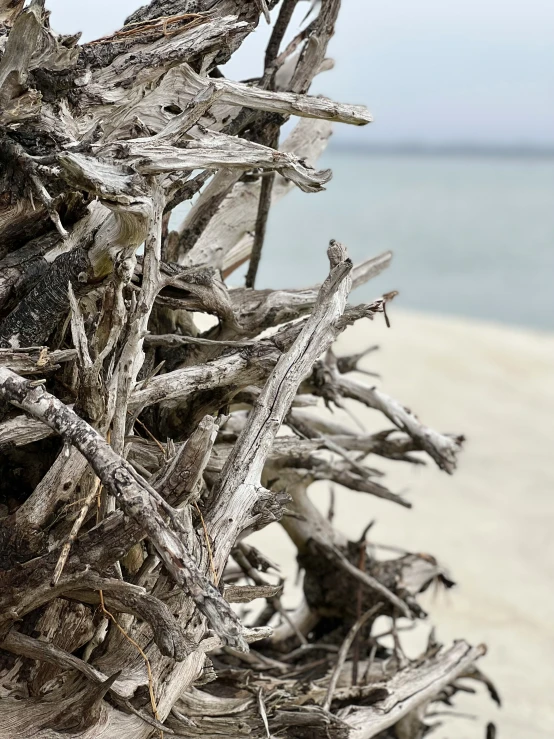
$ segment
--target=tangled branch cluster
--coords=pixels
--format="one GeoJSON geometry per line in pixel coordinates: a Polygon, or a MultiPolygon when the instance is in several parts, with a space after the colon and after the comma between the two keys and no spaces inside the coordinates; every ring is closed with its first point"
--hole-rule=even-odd
{"type": "Polygon", "coordinates": [[[432,556],[406,553],[391,560],[377,559],[364,540],[350,543],[312,504],[306,492],[313,481],[326,480],[409,508],[409,502],[388,488],[368,459],[386,458],[419,465],[425,455],[452,474],[463,438],[434,432],[398,402],[360,378],[358,363],[366,353],[336,357],[332,344],[350,324],[384,313],[391,293],[365,305],[349,305],[348,293],[386,268],[392,255],[385,253],[354,267],[341,243],[330,241],[328,277],[323,284],[301,290],[258,290],[254,288],[269,206],[295,186],[308,193],[320,191],[332,173],[315,168],[335,122],[365,126],[371,119],[367,109],[306,94],[315,75],[330,66],[326,54],[341,0],[322,0],[317,16],[282,48],[298,0],[282,0],[273,28],[261,78],[247,84],[226,80],[220,68],[278,2],[270,0],[155,0],[132,15],[119,32],[89,44],[52,32],[43,0],[2,0],[0,4],[0,436],[2,459],[0,541],[0,737],[145,738],[157,733],[187,737],[421,737],[429,729],[428,707],[435,701],[450,702],[466,677],[487,682],[474,663],[486,650],[460,641],[445,649],[433,641],[417,661],[404,657],[396,621],[426,617],[416,598],[431,582],[453,583],[432,556]],[[303,601],[293,613],[283,606],[271,563],[245,537],[279,520],[297,548],[304,575],[303,601]],[[384,431],[369,435],[337,422],[324,408],[343,407],[346,400],[364,404],[383,416],[384,431]],[[265,607],[246,626],[234,604],[265,598],[265,607]],[[250,258],[247,288],[229,289],[224,280],[250,258]],[[169,227],[173,210],[198,195],[179,229],[169,227]],[[373,631],[377,617],[388,617],[394,648],[373,631]],[[300,119],[286,141],[280,142],[280,128],[292,115],[300,119]],[[196,314],[212,315],[215,325],[202,332],[196,314]]]}

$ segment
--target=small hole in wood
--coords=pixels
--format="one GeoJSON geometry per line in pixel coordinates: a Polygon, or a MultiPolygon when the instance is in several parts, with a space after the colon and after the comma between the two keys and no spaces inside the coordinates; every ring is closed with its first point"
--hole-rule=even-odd
{"type": "Polygon", "coordinates": [[[164,106],[164,111],[171,114],[175,115],[179,115],[182,111],[182,109],[177,105],[173,104],[169,104],[169,105],[164,106]]]}

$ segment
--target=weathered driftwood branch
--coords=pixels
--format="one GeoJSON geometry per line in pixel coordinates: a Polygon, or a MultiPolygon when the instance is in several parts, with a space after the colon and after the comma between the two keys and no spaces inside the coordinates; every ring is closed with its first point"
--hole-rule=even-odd
{"type": "Polygon", "coordinates": [[[393,737],[421,739],[432,703],[453,698],[464,678],[492,685],[473,664],[485,651],[460,642],[444,650],[432,642],[414,663],[403,658],[397,620],[426,618],[417,596],[434,582],[450,588],[454,582],[432,555],[396,551],[390,560],[377,557],[370,541],[349,542],[309,499],[311,482],[324,481],[408,507],[410,503],[389,488],[378,464],[381,458],[421,465],[430,458],[451,473],[463,438],[431,430],[398,402],[353,374],[368,351],[336,357],[333,341],[355,321],[384,316],[392,291],[364,305],[348,306],[347,293],[388,267],[389,251],[353,267],[340,243],[330,242],[330,274],[323,284],[301,289],[252,290],[270,207],[294,187],[317,194],[332,174],[316,166],[336,122],[363,126],[372,119],[366,108],[308,94],[313,78],[334,64],[325,57],[341,6],[340,0],[321,0],[300,29],[289,29],[299,0],[154,0],[135,12],[115,34],[79,46],[79,36],[60,36],[51,29],[45,0],[0,0],[0,685],[0,739],[95,739],[99,736],[146,739],[160,732],[176,736],[393,737]],[[248,534],[279,520],[297,550],[303,577],[303,599],[292,613],[280,602],[287,574],[247,541],[248,534]],[[278,9],[258,80],[236,81],[226,78],[224,64],[272,9],[278,9]],[[385,421],[382,433],[370,435],[330,416],[333,404],[350,409],[352,399],[374,409],[385,421]],[[247,288],[227,289],[225,278],[251,258],[247,288]],[[181,225],[169,221],[177,205],[198,196],[181,225]],[[202,333],[194,312],[215,316],[217,324],[202,333]],[[286,140],[280,141],[281,126],[293,115],[299,119],[286,140]],[[373,633],[377,615],[390,621],[388,633],[373,633]]]}
{"type": "Polygon", "coordinates": [[[321,288],[314,311],[289,351],[281,357],[253,408],[248,424],[239,437],[223,469],[216,489],[217,501],[209,516],[210,526],[216,545],[214,557],[216,567],[222,567],[240,531],[239,526],[243,523],[244,514],[240,515],[241,509],[251,510],[256,500],[264,463],[272,443],[289,409],[300,382],[315,361],[318,355],[328,347],[335,337],[334,323],[344,309],[350,286],[348,276],[352,266],[343,247],[333,241],[328,251],[331,273],[321,288]]]}
{"type": "Polygon", "coordinates": [[[342,377],[336,377],[337,388],[341,395],[361,402],[369,407],[379,410],[401,430],[406,432],[411,438],[420,443],[422,447],[435,461],[439,467],[449,473],[453,472],[456,466],[456,458],[464,440],[462,436],[448,436],[440,434],[425,426],[406,408],[399,403],[376,388],[368,387],[350,378],[342,377]]]}
{"type": "Polygon", "coordinates": [[[403,719],[410,713],[426,703],[453,681],[487,651],[483,645],[473,648],[461,640],[451,648],[422,664],[398,672],[387,686],[388,695],[379,705],[371,708],[345,709],[340,714],[353,729],[352,736],[358,739],[370,739],[403,719]]]}

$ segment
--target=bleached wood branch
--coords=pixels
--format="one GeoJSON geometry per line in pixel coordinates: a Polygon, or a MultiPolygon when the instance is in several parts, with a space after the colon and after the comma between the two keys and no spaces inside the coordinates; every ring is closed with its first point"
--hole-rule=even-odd
{"type": "Polygon", "coordinates": [[[166,500],[171,500],[174,506],[179,507],[190,501],[194,501],[198,498],[202,481],[202,476],[208,463],[218,431],[218,425],[212,416],[205,416],[187,441],[177,452],[172,460],[159,470],[152,483],[163,495],[166,500]]]}
{"type": "Polygon", "coordinates": [[[45,424],[41,421],[21,415],[0,423],[0,444],[12,444],[15,446],[23,446],[48,437],[52,435],[52,430],[45,424]]]}
{"type": "Polygon", "coordinates": [[[250,512],[256,501],[263,467],[274,439],[288,411],[301,380],[310,369],[320,353],[328,347],[335,337],[334,323],[344,310],[350,286],[349,274],[352,266],[343,246],[332,241],[328,253],[331,269],[330,275],[322,285],[315,308],[300,334],[288,352],[281,357],[267,381],[252,411],[248,425],[241,433],[226,464],[216,487],[217,499],[206,522],[214,541],[214,559],[217,570],[222,567],[244,523],[245,516],[250,512]]]}
{"type": "Polygon", "coordinates": [[[169,68],[181,62],[189,62],[213,51],[224,50],[238,46],[251,29],[247,21],[242,19],[238,0],[223,0],[212,14],[201,17],[183,18],[177,33],[165,34],[163,19],[151,30],[148,25],[131,29],[127,38],[110,38],[87,44],[84,48],[87,61],[94,67],[89,78],[84,75],[81,81],[81,98],[94,100],[99,109],[98,114],[103,115],[102,105],[125,105],[142,97],[144,89],[155,84],[169,68]]]}
{"type": "Polygon", "coordinates": [[[413,413],[392,398],[375,387],[370,387],[354,379],[340,375],[335,375],[334,381],[339,392],[346,397],[357,400],[370,407],[380,411],[399,428],[421,444],[422,448],[427,452],[440,468],[451,474],[456,469],[457,457],[463,442],[463,436],[449,436],[436,432],[422,424],[413,413]]]}
{"type": "Polygon", "coordinates": [[[281,595],[283,590],[283,585],[229,585],[225,587],[223,595],[228,602],[235,603],[247,603],[259,598],[272,598],[281,595]]]}
{"type": "Polygon", "coordinates": [[[289,114],[357,125],[364,125],[372,121],[371,117],[365,106],[358,106],[338,104],[326,98],[285,92],[274,92],[254,86],[227,80],[215,80],[210,82],[198,75],[187,65],[182,65],[179,70],[179,81],[182,85],[185,98],[191,99],[201,91],[206,90],[211,83],[220,93],[219,102],[233,105],[283,114],[289,114]]]}
{"type": "Polygon", "coordinates": [[[131,397],[129,408],[134,409],[173,399],[185,399],[194,392],[205,390],[213,390],[224,387],[243,387],[260,381],[279,358],[280,352],[274,347],[266,347],[264,351],[248,354],[244,352],[229,355],[203,365],[196,365],[173,371],[152,379],[142,388],[135,391],[131,397]]]}
{"type": "Polygon", "coordinates": [[[76,358],[76,350],[72,349],[60,350],[49,352],[47,347],[37,347],[34,351],[28,347],[25,351],[20,351],[5,349],[0,349],[0,366],[4,366],[21,375],[29,375],[40,374],[55,370],[59,368],[59,364],[70,361],[76,358]]]}
{"type": "MultiPolygon", "coordinates": [[[[137,139],[125,142],[126,159],[142,174],[157,174],[199,169],[236,169],[245,170],[256,168],[278,171],[306,192],[318,192],[331,177],[330,170],[316,171],[304,164],[296,157],[285,152],[280,152],[259,144],[196,126],[188,131],[188,139],[178,147],[152,141],[137,139]]],[[[97,156],[112,159],[116,153],[118,142],[97,149],[97,156]]],[[[68,159],[74,168],[79,165],[75,155],[67,154],[62,161],[67,166],[68,159]]],[[[123,171],[119,179],[124,178],[123,171]]],[[[80,154],[80,162],[84,158],[80,154]]]]}
{"type": "MultiPolygon", "coordinates": [[[[218,101],[218,105],[247,107],[251,109],[359,125],[364,125],[372,121],[371,116],[364,106],[337,104],[326,98],[283,92],[274,92],[257,87],[227,80],[209,79],[196,74],[189,65],[183,64],[169,70],[157,87],[140,101],[119,110],[108,119],[106,129],[110,135],[104,140],[112,140],[138,117],[152,130],[160,130],[176,118],[166,110],[171,106],[185,110],[198,95],[213,90],[212,102],[218,101]]],[[[205,118],[206,124],[219,131],[224,125],[219,121],[225,117],[216,112],[205,118]]],[[[186,132],[186,127],[179,127],[182,133],[186,132]]]]}
{"type": "Polygon", "coordinates": [[[374,706],[363,708],[349,707],[341,710],[339,714],[352,728],[351,739],[372,739],[422,704],[432,699],[443,689],[453,681],[478,659],[486,653],[486,649],[483,645],[472,647],[464,641],[459,641],[453,646],[421,664],[408,667],[398,672],[386,683],[387,697],[374,706]]]}

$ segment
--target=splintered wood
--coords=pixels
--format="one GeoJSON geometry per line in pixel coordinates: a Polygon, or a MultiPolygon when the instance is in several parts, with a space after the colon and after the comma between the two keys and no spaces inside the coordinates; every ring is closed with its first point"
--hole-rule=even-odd
{"type": "Polygon", "coordinates": [[[44,0],[0,0],[0,739],[145,739],[162,736],[418,739],[434,726],[432,704],[450,702],[468,679],[493,687],[475,665],[486,649],[459,641],[443,647],[432,639],[417,660],[407,660],[402,651],[402,626],[427,617],[417,598],[431,584],[451,587],[454,583],[432,555],[402,552],[383,560],[365,540],[351,542],[312,504],[307,489],[317,480],[334,486],[333,511],[341,506],[341,486],[409,508],[413,504],[389,487],[378,463],[381,458],[412,464],[432,463],[453,474],[464,437],[438,432],[373,384],[368,350],[343,358],[332,351],[337,337],[357,320],[385,320],[394,290],[362,305],[349,305],[349,292],[388,267],[389,251],[353,266],[345,246],[332,240],[327,246],[328,277],[304,289],[254,289],[270,207],[294,188],[319,193],[333,174],[317,165],[335,123],[363,126],[372,120],[367,108],[308,94],[313,78],[332,64],[325,54],[340,11],[340,0],[322,0],[296,29],[296,0],[155,0],[134,12],[120,30],[89,43],[53,32],[44,0]],[[296,548],[303,577],[303,600],[290,612],[281,601],[287,574],[247,542],[247,535],[279,521],[296,548]],[[224,65],[261,21],[273,23],[261,77],[243,82],[226,78],[224,65]],[[346,408],[355,421],[357,402],[372,408],[384,426],[374,435],[332,416],[333,408],[346,408]],[[224,280],[252,257],[246,288],[230,289],[224,280]],[[182,225],[170,220],[174,208],[197,195],[182,225]],[[282,141],[281,128],[294,115],[299,121],[282,141]],[[198,313],[212,317],[212,328],[201,329],[198,313]],[[390,622],[385,633],[374,630],[376,618],[390,622]]]}

